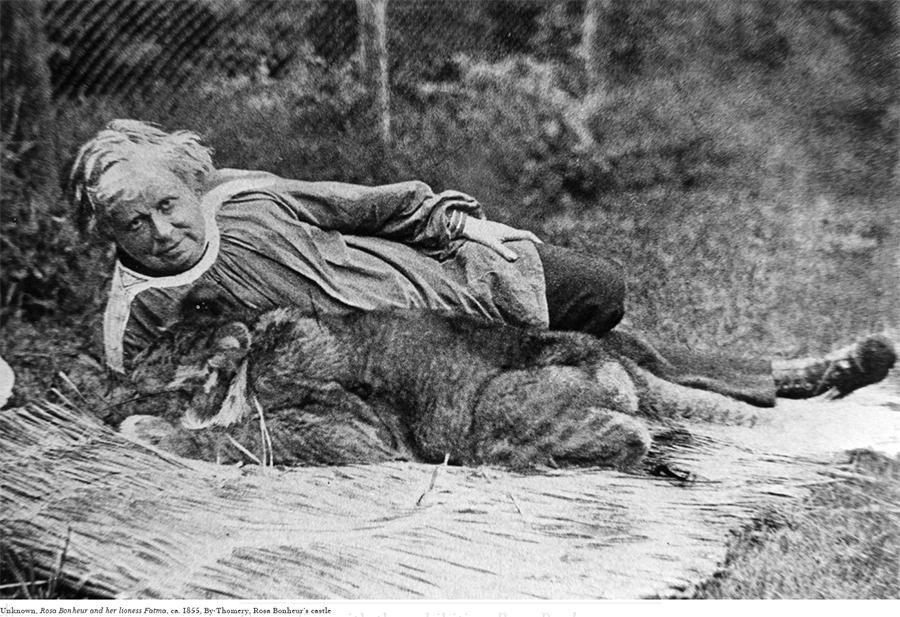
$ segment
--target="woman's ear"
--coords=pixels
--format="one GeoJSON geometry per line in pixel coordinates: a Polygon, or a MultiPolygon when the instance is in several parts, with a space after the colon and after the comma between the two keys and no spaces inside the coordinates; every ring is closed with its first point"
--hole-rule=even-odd
{"type": "Polygon", "coordinates": [[[116,241],[110,218],[106,212],[110,204],[98,203],[96,199],[91,200],[86,195],[82,197],[83,201],[78,210],[79,224],[79,228],[82,234],[86,236],[94,234],[99,235],[102,239],[114,242],[116,241]]]}
{"type": "Polygon", "coordinates": [[[97,234],[105,240],[112,242],[117,242],[111,225],[109,219],[103,216],[96,216],[90,226],[92,232],[97,234]]]}

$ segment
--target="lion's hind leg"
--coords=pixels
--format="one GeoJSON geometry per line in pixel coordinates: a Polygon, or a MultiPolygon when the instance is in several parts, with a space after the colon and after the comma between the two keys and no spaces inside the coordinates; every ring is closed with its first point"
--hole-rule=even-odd
{"type": "Polygon", "coordinates": [[[581,369],[574,367],[546,367],[537,369],[506,372],[495,377],[486,387],[475,411],[472,430],[472,456],[476,461],[522,467],[537,465],[591,465],[627,468],[639,462],[649,449],[651,438],[647,428],[638,418],[612,410],[616,403],[609,399],[610,393],[592,382],[581,369]]]}

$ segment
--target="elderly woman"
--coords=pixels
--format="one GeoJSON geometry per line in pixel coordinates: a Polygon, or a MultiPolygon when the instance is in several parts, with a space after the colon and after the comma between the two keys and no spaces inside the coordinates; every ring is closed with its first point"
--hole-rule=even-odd
{"type": "Polygon", "coordinates": [[[417,180],[377,187],[284,179],[266,172],[214,169],[210,151],[193,132],[168,133],[141,121],[114,120],[81,148],[72,169],[71,186],[83,230],[94,225],[117,245],[118,255],[103,325],[107,363],[114,369],[125,372],[133,355],[176,319],[179,301],[195,283],[213,284],[241,305],[258,310],[289,304],[320,313],[352,309],[421,308],[458,312],[523,326],[582,331],[608,339],[611,348],[668,379],[688,385],[714,390],[760,405],[773,405],[775,395],[807,397],[834,388],[841,394],[883,378],[895,358],[888,342],[875,337],[826,358],[783,364],[772,373],[772,362],[700,357],[682,352],[663,355],[637,336],[613,330],[624,314],[625,284],[619,268],[604,259],[541,243],[532,233],[486,220],[476,199],[455,191],[436,193],[417,180]]]}

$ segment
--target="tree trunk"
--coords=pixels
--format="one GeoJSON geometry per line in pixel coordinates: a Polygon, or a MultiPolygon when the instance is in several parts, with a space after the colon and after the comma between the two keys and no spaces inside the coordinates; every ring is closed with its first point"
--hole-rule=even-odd
{"type": "Polygon", "coordinates": [[[387,0],[356,0],[359,20],[360,52],[361,71],[364,76],[367,89],[372,99],[372,116],[379,128],[379,135],[383,147],[387,148],[391,142],[390,104],[389,95],[386,16],[387,0]]]}
{"type": "Polygon", "coordinates": [[[18,170],[31,188],[46,198],[51,205],[59,198],[58,172],[53,135],[53,111],[51,105],[51,83],[48,63],[49,48],[43,28],[41,10],[43,2],[39,0],[18,0],[3,3],[2,20],[3,79],[4,83],[2,124],[3,138],[12,151],[20,155],[18,170]]]}
{"type": "Polygon", "coordinates": [[[583,58],[590,88],[602,87],[604,83],[604,63],[600,51],[600,47],[598,39],[598,26],[609,0],[585,0],[584,16],[582,26],[581,54],[583,58]]]}

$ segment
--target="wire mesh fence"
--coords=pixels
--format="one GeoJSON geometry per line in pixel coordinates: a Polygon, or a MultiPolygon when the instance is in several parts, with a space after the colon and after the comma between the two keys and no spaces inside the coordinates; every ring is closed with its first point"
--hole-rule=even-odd
{"type": "MultiPolygon", "coordinates": [[[[43,7],[44,26],[51,46],[50,64],[54,93],[58,96],[104,94],[127,95],[167,88],[178,90],[193,87],[211,78],[230,77],[286,79],[299,58],[315,58],[332,66],[352,62],[358,48],[357,2],[348,0],[48,0],[43,7]]],[[[459,52],[494,58],[511,53],[531,50],[538,20],[552,3],[530,1],[468,0],[389,0],[388,5],[388,51],[395,82],[413,78],[438,79],[447,74],[453,55],[459,52]]]]}

